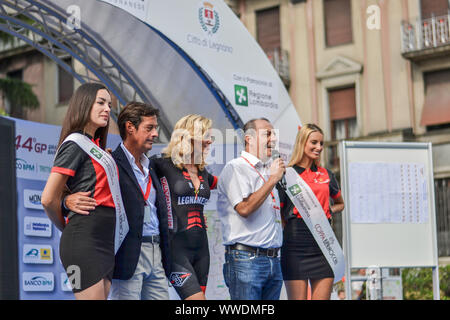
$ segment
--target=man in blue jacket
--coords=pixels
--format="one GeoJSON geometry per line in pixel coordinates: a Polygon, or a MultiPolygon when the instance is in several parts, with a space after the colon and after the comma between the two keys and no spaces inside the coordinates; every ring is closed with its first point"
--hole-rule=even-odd
{"type": "MultiPolygon", "coordinates": [[[[169,299],[167,277],[170,273],[169,266],[168,222],[166,202],[160,183],[153,169],[151,161],[145,154],[152,149],[153,142],[158,136],[158,126],[157,119],[159,111],[148,104],[137,102],[130,102],[124,108],[119,115],[117,124],[123,141],[112,154],[118,168],[121,193],[130,229],[115,257],[115,265],[110,297],[114,300],[158,300],[169,299]]],[[[95,200],[87,195],[82,195],[78,193],[65,197],[65,205],[68,209],[81,214],[85,214],[95,206],[95,200]]]]}

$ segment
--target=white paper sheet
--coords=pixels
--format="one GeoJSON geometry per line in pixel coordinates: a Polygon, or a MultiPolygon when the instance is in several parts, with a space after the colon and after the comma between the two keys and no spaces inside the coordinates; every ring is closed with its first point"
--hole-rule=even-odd
{"type": "Polygon", "coordinates": [[[427,183],[425,175],[425,165],[420,163],[365,162],[351,162],[349,166],[350,213],[352,223],[428,223],[428,196],[427,183]]]}

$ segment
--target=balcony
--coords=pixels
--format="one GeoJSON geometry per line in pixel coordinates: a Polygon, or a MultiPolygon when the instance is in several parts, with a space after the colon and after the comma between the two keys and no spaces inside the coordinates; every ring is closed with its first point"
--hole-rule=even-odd
{"type": "Polygon", "coordinates": [[[290,80],[289,59],[288,52],[279,48],[269,51],[266,52],[266,53],[269,59],[280,77],[287,88],[288,88],[290,84],[290,80]]]}
{"type": "Polygon", "coordinates": [[[444,56],[450,54],[450,14],[443,16],[433,17],[429,19],[419,20],[418,18],[415,24],[403,21],[401,26],[402,56],[410,60],[415,62],[431,58],[444,56]]]}

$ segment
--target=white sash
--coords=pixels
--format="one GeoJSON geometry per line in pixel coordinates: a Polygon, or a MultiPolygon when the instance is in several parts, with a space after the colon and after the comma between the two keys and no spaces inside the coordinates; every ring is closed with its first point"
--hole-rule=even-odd
{"type": "Polygon", "coordinates": [[[94,160],[102,166],[105,171],[115,207],[116,217],[114,247],[114,252],[116,254],[129,230],[129,227],[121,195],[119,182],[117,165],[111,155],[100,148],[87,137],[79,133],[72,133],[65,139],[63,143],[67,141],[73,141],[94,160]]]}
{"type": "Polygon", "coordinates": [[[302,217],[332,269],[335,277],[333,282],[335,283],[341,280],[345,272],[345,261],[343,252],[327,219],[324,210],[313,192],[309,186],[299,175],[294,168],[290,167],[286,169],[285,177],[286,181],[286,192],[289,197],[302,216],[302,217]]]}

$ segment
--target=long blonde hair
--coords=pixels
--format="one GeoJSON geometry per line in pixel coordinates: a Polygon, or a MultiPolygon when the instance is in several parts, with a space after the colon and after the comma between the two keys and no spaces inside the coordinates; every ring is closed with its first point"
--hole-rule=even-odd
{"type": "MultiPolygon", "coordinates": [[[[290,160],[288,165],[289,167],[293,166],[297,164],[302,160],[306,143],[311,133],[316,132],[320,132],[323,136],[323,132],[321,128],[314,124],[305,124],[298,132],[296,138],[293,152],[290,160]]],[[[314,161],[317,167],[320,163],[320,158],[314,161]]]]}
{"type": "MultiPolygon", "coordinates": [[[[164,158],[170,158],[176,167],[182,169],[184,164],[191,164],[191,156],[194,151],[192,145],[193,139],[201,140],[212,125],[212,120],[203,116],[194,114],[190,114],[180,119],[175,125],[169,144],[162,152],[164,158]]],[[[194,163],[201,172],[207,164],[202,153],[200,163],[194,163]]]]}

